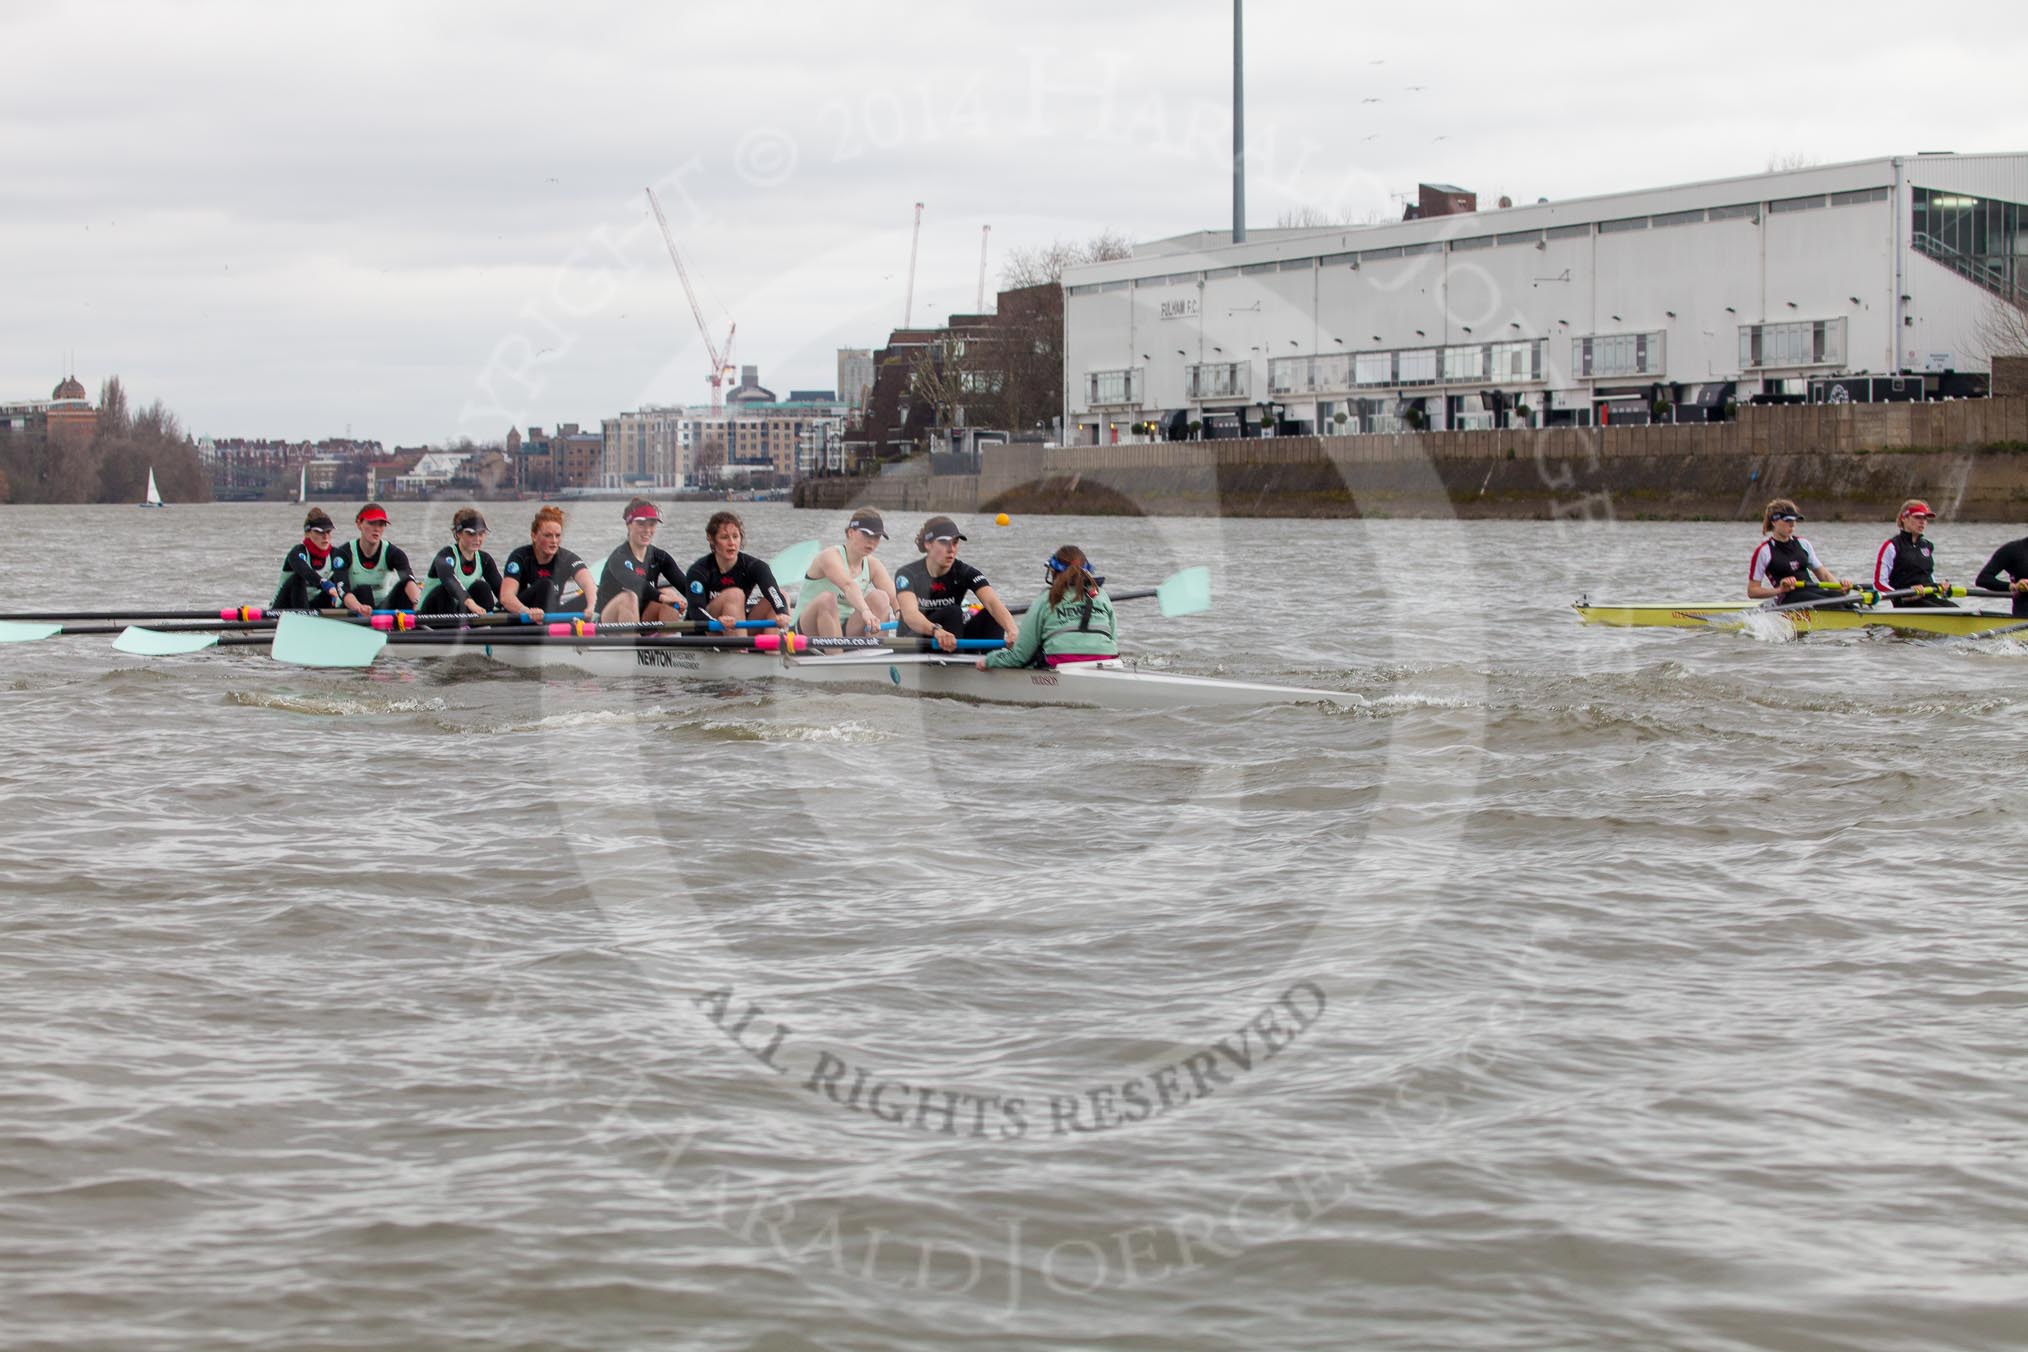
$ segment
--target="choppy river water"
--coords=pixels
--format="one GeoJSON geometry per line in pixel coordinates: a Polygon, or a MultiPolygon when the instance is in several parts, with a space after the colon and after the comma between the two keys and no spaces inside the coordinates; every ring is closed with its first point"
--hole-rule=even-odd
{"type": "MultiPolygon", "coordinates": [[[[1081,1347],[2017,1349],[2028,1332],[2028,966],[2021,783],[2028,655],[2020,645],[1580,628],[1572,598],[1717,599],[1738,592],[1754,531],[1737,525],[1031,519],[970,528],[966,557],[1023,600],[1048,549],[1075,539],[1120,587],[1209,561],[1220,606],[1188,620],[1123,602],[1129,647],[1162,668],[1357,690],[1367,707],[1107,714],[647,676],[621,681],[392,659],[366,672],[307,672],[244,654],[138,660],[87,637],[0,647],[0,1342],[10,1347],[1081,1347]]],[[[150,606],[266,602],[296,511],[227,507],[0,509],[0,605],[98,609],[142,577],[150,606]]],[[[2013,528],[1936,525],[1944,571],[1966,579],[2013,528]]],[[[757,553],[842,526],[835,519],[766,506],[748,514],[757,553]]],[[[1874,526],[1805,527],[1839,571],[1870,569],[1874,526]]],[[[425,558],[449,527],[447,505],[396,508],[393,539],[425,558]]],[[[595,558],[619,540],[613,504],[582,507],[568,543],[595,558]]],[[[680,507],[661,543],[688,559],[706,509],[680,507]]],[[[492,506],[496,554],[519,542],[526,504],[492,506]]]]}

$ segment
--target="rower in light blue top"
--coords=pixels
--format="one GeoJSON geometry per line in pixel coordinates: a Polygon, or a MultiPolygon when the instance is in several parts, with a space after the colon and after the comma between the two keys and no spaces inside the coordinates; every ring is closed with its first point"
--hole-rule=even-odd
{"type": "Polygon", "coordinates": [[[878,634],[895,613],[895,585],[889,571],[874,555],[881,540],[887,538],[882,518],[876,509],[855,508],[846,526],[844,544],[821,550],[805,572],[798,601],[796,629],[813,637],[855,637],[878,634]]]}

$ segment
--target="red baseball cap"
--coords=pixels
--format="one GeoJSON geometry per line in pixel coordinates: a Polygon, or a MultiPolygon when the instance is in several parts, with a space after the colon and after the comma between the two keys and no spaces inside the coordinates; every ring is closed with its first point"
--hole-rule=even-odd
{"type": "Polygon", "coordinates": [[[1906,504],[1901,511],[1900,516],[1912,516],[1935,517],[1936,513],[1931,509],[1927,503],[1919,500],[1914,500],[1906,504]]]}
{"type": "Polygon", "coordinates": [[[371,522],[387,522],[389,518],[384,508],[376,503],[370,503],[361,509],[355,518],[355,524],[363,524],[371,522]]]}

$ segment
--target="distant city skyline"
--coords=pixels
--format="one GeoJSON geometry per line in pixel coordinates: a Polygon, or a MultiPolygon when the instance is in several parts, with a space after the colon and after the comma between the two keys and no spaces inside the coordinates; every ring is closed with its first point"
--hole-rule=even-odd
{"type": "MultiPolygon", "coordinates": [[[[912,311],[920,324],[973,308],[982,225],[992,225],[988,295],[1009,252],[1112,230],[1138,241],[1229,223],[1229,4],[1144,15],[1047,0],[1012,11],[947,7],[879,26],[824,5],[779,3],[731,12],[592,4],[569,10],[361,3],[341,11],[220,3],[173,7],[82,0],[0,9],[0,41],[16,53],[79,51],[89,59],[20,61],[0,90],[9,153],[0,162],[1,401],[42,397],[72,367],[89,388],[117,373],[135,402],[164,401],[195,435],[312,439],[345,434],[396,444],[499,440],[511,426],[586,424],[644,405],[706,402],[704,346],[641,189],[654,185],[694,276],[715,343],[737,321],[732,363],[756,365],[774,390],[834,387],[840,348],[878,348],[904,317],[912,203],[926,202],[912,311]]],[[[2028,33],[1914,30],[1899,6],[1854,4],[1837,17],[1726,3],[1676,15],[1591,5],[1451,7],[1441,27],[1416,13],[1292,2],[1248,8],[1249,224],[1261,229],[1304,207],[1341,219],[1393,218],[1420,180],[1528,202],[1756,171],[1781,158],[1828,162],[1923,150],[2028,149],[2028,112],[2013,93],[2028,33]]]]}

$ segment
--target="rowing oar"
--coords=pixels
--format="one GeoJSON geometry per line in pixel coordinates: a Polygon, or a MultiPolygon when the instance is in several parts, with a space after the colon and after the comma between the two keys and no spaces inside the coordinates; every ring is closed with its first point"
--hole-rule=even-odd
{"type": "MultiPolygon", "coordinates": [[[[940,651],[929,639],[813,638],[797,634],[697,635],[654,633],[584,634],[581,626],[558,625],[559,633],[504,631],[474,637],[464,631],[418,631],[396,634],[304,616],[284,616],[276,628],[270,650],[276,660],[295,665],[319,667],[354,667],[370,665],[391,642],[397,645],[649,647],[749,649],[788,654],[822,648],[885,648],[915,652],[940,651]]],[[[204,636],[223,647],[262,643],[264,635],[204,636]]],[[[978,650],[1002,646],[999,640],[959,640],[960,648],[978,650]]]]}
{"type": "MultiPolygon", "coordinates": [[[[1183,569],[1173,574],[1156,587],[1107,591],[1106,595],[1115,603],[1124,601],[1156,597],[1162,616],[1171,617],[1203,612],[1211,608],[1211,582],[1208,567],[1199,565],[1183,569]]],[[[1028,610],[1032,603],[1023,603],[1009,607],[1010,614],[1021,614],[1028,610]]]]}
{"type": "MultiPolygon", "coordinates": [[[[467,623],[458,623],[458,616],[424,616],[416,625],[380,623],[390,617],[376,613],[370,626],[356,616],[341,618],[310,615],[279,617],[277,621],[238,622],[152,628],[107,626],[63,629],[64,634],[119,632],[113,648],[138,656],[167,656],[193,653],[214,646],[255,646],[275,642],[282,626],[289,619],[313,620],[319,624],[398,637],[432,638],[484,629],[490,642],[503,636],[535,638],[588,636],[603,631],[616,634],[629,632],[710,635],[727,634],[727,628],[719,621],[655,621],[606,624],[574,618],[529,625],[525,616],[466,616],[467,623]],[[258,630],[263,632],[233,634],[237,630],[258,630]],[[427,623],[441,618],[449,623],[427,623]]],[[[735,621],[734,629],[762,629],[776,626],[772,620],[735,621]]],[[[304,665],[354,665],[350,662],[312,662],[304,665]]],[[[417,619],[402,611],[400,618],[417,619]]]]}

